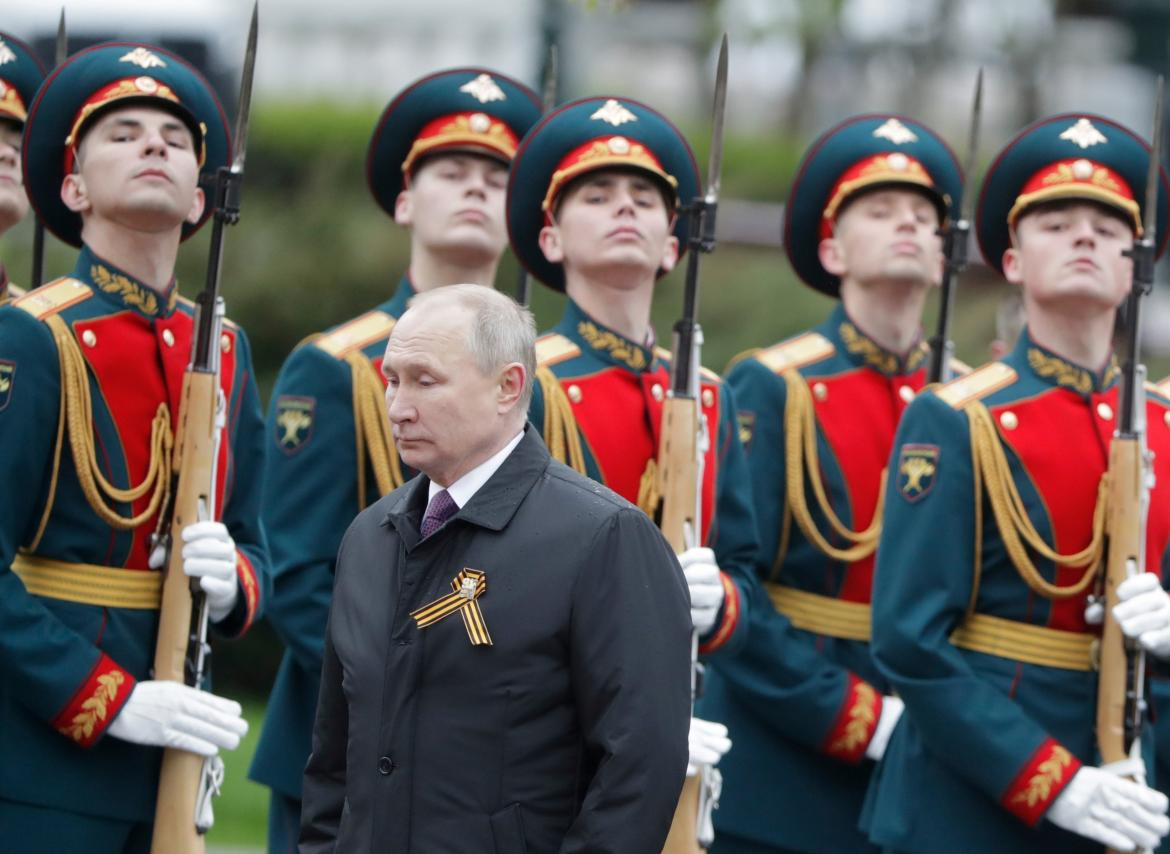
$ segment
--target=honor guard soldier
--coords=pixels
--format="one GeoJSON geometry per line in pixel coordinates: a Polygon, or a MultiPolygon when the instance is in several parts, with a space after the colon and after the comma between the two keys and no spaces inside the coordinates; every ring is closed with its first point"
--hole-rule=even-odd
{"type": "MultiPolygon", "coordinates": [[[[7,33],[0,31],[0,236],[25,217],[29,206],[21,174],[22,133],[30,104],[36,91],[44,77],[43,67],[29,46],[7,33]]],[[[5,266],[0,262],[0,305],[7,303],[12,297],[21,295],[24,291],[10,284],[5,266]]]]}
{"type": "Polygon", "coordinates": [[[758,562],[768,598],[751,608],[745,648],[735,659],[720,659],[712,669],[700,712],[727,725],[746,749],[732,754],[724,766],[724,805],[716,816],[718,852],[861,851],[868,845],[856,825],[871,771],[902,708],[871,661],[868,647],[874,551],[882,520],[880,491],[898,417],[925,382],[928,351],[921,334],[922,305],[940,278],[943,260],[938,230],[961,186],[960,171],[947,145],[925,126],[906,118],[882,115],[851,118],[823,134],[806,153],[787,201],[784,240],[791,266],[806,284],[839,301],[823,324],[790,340],[740,356],[727,377],[739,405],[739,430],[745,441],[761,546],[758,562]]]}
{"type": "MultiPolygon", "coordinates": [[[[508,228],[514,252],[537,280],[569,297],[561,322],[537,340],[538,382],[529,414],[554,456],[607,486],[654,517],[658,508],[657,473],[663,405],[670,382],[670,352],[656,346],[649,313],[657,279],[674,267],[685,248],[688,225],[685,205],[699,194],[700,181],[691,149],[683,136],[665,117],[643,104],[627,99],[594,97],[567,104],[548,115],[523,141],[508,184],[508,228]]],[[[694,532],[696,546],[679,555],[691,592],[692,615],[703,655],[733,650],[738,643],[743,595],[733,577],[750,577],[755,540],[746,469],[734,421],[734,405],[728,389],[713,373],[702,371],[699,399],[709,434],[703,465],[702,510],[703,530],[694,532]]],[[[724,727],[704,721],[691,722],[692,765],[715,764],[730,746],[724,727]]]]}
{"type": "Polygon", "coordinates": [[[282,366],[269,411],[264,520],[273,552],[275,595],[268,616],[287,647],[276,680],[250,777],[272,789],[269,826],[269,852],[294,851],[298,834],[303,770],[310,752],[335,557],[343,533],[356,514],[415,474],[398,461],[383,400],[385,383],[379,368],[391,329],[414,293],[457,283],[492,285],[507,239],[503,206],[509,165],[521,138],[540,116],[540,98],[526,86],[506,76],[480,68],[461,68],[428,75],[402,91],[383,112],[368,149],[367,172],[370,189],[380,207],[411,234],[410,265],[390,299],[372,310],[302,343],[282,366]]]}
{"type": "MultiPolygon", "coordinates": [[[[235,746],[247,727],[238,704],[177,682],[151,680],[162,585],[155,535],[166,532],[173,455],[178,453],[180,393],[192,349],[194,305],[179,295],[173,268],[181,241],[196,231],[209,214],[198,177],[225,164],[230,145],[223,111],[207,82],[179,56],[153,46],[118,41],[88,48],[57,67],[29,107],[23,154],[23,175],[34,209],[51,233],[82,250],[72,274],[46,284],[0,309],[0,447],[10,449],[0,461],[0,635],[0,821],[6,851],[147,851],[164,746],[210,756],[235,746]]],[[[182,528],[182,569],[200,582],[217,633],[240,636],[259,616],[267,584],[267,551],[259,519],[263,425],[247,338],[239,327],[225,322],[219,345],[225,427],[218,450],[216,519],[182,528]]]]}
{"type": "MultiPolygon", "coordinates": [[[[1001,151],[985,177],[977,212],[977,235],[986,263],[1022,289],[1027,324],[1011,354],[917,397],[903,416],[890,460],[885,522],[879,546],[873,612],[875,661],[907,705],[870,790],[865,819],[872,839],[890,851],[929,851],[1066,852],[1149,849],[1170,829],[1165,796],[1129,778],[1134,770],[1101,766],[1096,726],[1100,675],[1103,572],[1111,499],[1107,469],[1121,414],[1117,365],[1110,357],[1117,308],[1130,291],[1134,265],[1124,254],[1141,235],[1150,149],[1131,131],[1103,117],[1074,114],[1047,118],[1025,129],[1001,151]]],[[[1150,386],[1143,412],[1154,472],[1145,541],[1145,564],[1116,588],[1119,629],[1149,653],[1151,668],[1170,655],[1170,601],[1157,580],[1170,538],[1170,404],[1150,386]]],[[[1157,208],[1158,252],[1165,244],[1167,194],[1163,174],[1157,208]]]]}

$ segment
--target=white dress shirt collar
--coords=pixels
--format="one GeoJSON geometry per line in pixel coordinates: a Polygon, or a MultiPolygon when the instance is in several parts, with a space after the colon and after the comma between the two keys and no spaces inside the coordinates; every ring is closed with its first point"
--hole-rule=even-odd
{"type": "MultiPolygon", "coordinates": [[[[522,428],[500,451],[458,479],[445,489],[458,507],[462,508],[472,497],[492,476],[523,438],[524,432],[522,428]]],[[[443,487],[432,481],[429,483],[428,504],[443,487]]]]}

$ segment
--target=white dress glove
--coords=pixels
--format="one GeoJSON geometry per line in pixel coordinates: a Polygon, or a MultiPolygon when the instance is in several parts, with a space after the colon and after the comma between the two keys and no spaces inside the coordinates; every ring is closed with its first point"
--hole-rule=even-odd
{"type": "Polygon", "coordinates": [[[1153,573],[1145,572],[1127,579],[1118,586],[1117,591],[1119,602],[1112,611],[1125,635],[1136,640],[1150,653],[1160,658],[1170,657],[1170,597],[1162,587],[1160,579],[1153,573]]]}
{"type": "Polygon", "coordinates": [[[692,622],[699,635],[704,635],[713,628],[724,599],[724,590],[713,551],[709,548],[695,547],[682,552],[679,558],[690,593],[692,622]]]}
{"type": "Polygon", "coordinates": [[[883,697],[880,716],[870,741],[866,748],[866,756],[870,759],[876,761],[880,760],[884,754],[895,726],[904,712],[904,703],[899,697],[888,695],[883,697]]]}
{"type": "Polygon", "coordinates": [[[1118,774],[1127,772],[1136,764],[1127,760],[1116,764],[1119,768],[1083,766],[1074,776],[1049,808],[1047,818],[1060,827],[1119,851],[1155,848],[1170,829],[1170,820],[1166,815],[1168,803],[1165,795],[1144,785],[1121,778],[1118,774]]]}
{"type": "Polygon", "coordinates": [[[239,593],[237,578],[237,560],[235,543],[222,523],[211,521],[193,523],[182,530],[183,547],[182,552],[184,573],[188,576],[199,579],[201,588],[207,596],[208,613],[212,622],[219,622],[229,615],[236,603],[239,593]]]}
{"type": "Polygon", "coordinates": [[[699,767],[704,765],[714,767],[730,749],[732,745],[726,725],[693,717],[690,722],[689,739],[689,754],[687,776],[693,776],[698,773],[699,767]]]}
{"type": "Polygon", "coordinates": [[[219,749],[234,750],[248,729],[247,721],[243,719],[241,707],[237,702],[195,689],[178,682],[158,680],[138,682],[118,715],[109,725],[108,732],[113,737],[138,744],[180,749],[204,756],[215,756],[219,749]]]}

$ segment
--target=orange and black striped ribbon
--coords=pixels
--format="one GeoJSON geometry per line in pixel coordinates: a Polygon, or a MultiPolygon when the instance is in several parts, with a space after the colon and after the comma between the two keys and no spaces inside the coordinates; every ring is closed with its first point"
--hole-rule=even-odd
{"type": "Polygon", "coordinates": [[[451,582],[453,592],[410,613],[421,630],[458,611],[461,615],[466,630],[472,645],[493,645],[477,599],[486,592],[486,574],[482,571],[464,567],[451,582]]]}

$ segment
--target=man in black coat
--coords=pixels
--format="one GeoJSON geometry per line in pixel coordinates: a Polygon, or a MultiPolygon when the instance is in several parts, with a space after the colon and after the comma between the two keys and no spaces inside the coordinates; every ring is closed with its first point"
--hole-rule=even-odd
{"type": "Polygon", "coordinates": [[[418,295],[392,332],[383,364],[390,420],[403,462],[424,473],[359,514],[340,545],[313,748],[304,783],[301,852],[368,851],[523,854],[527,852],[658,852],[666,837],[688,762],[690,613],[685,583],[673,552],[647,516],[619,496],[551,459],[537,432],[524,425],[535,361],[531,315],[495,291],[469,284],[418,295]]]}

